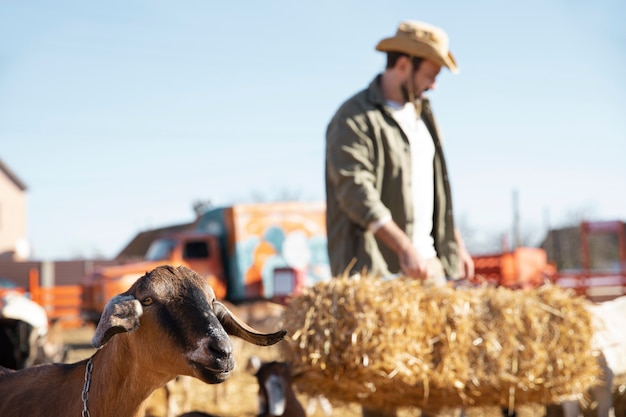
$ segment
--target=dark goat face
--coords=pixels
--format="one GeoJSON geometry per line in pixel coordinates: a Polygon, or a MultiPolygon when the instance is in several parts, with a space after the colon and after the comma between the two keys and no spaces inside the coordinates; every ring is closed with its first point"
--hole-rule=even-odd
{"type": "MultiPolygon", "coordinates": [[[[230,374],[234,367],[233,348],[228,334],[235,335],[257,345],[268,345],[278,342],[284,335],[285,331],[269,334],[263,334],[255,331],[239,320],[222,304],[216,301],[214,293],[205,280],[189,268],[165,266],[155,269],[136,281],[128,291],[111,299],[107,305],[95,333],[92,343],[96,348],[102,346],[116,333],[138,330],[137,334],[142,334],[140,343],[145,343],[157,350],[167,343],[174,343],[176,355],[185,359],[187,369],[178,368],[174,373],[191,375],[207,383],[218,383],[224,381],[230,374]]],[[[164,361],[175,363],[180,362],[181,358],[174,357],[170,348],[169,358],[164,361]]],[[[163,367],[170,366],[164,363],[163,367]]]]}
{"type": "Polygon", "coordinates": [[[258,395],[260,415],[265,416],[280,416],[285,415],[288,404],[291,401],[292,412],[297,409],[302,411],[296,415],[305,415],[304,411],[295,398],[291,386],[292,380],[289,367],[285,362],[269,362],[261,364],[255,375],[259,384],[259,391],[258,395]]]}

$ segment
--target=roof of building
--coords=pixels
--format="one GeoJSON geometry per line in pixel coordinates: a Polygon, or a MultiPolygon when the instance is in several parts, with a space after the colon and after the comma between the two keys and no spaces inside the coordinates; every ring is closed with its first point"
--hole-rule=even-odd
{"type": "Polygon", "coordinates": [[[27,187],[17,176],[17,175],[10,170],[9,167],[0,160],[0,172],[3,172],[20,190],[24,191],[28,188],[27,187]]]}

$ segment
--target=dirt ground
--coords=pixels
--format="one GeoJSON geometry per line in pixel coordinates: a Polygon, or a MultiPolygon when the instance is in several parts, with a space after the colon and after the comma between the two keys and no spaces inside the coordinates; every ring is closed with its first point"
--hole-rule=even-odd
{"type": "MultiPolygon", "coordinates": [[[[231,378],[222,384],[214,385],[205,384],[195,379],[191,378],[177,386],[174,382],[173,397],[179,408],[178,413],[193,411],[201,411],[224,417],[252,417],[258,415],[258,405],[257,398],[258,386],[255,377],[245,369],[250,356],[255,355],[264,360],[280,360],[279,348],[273,347],[257,347],[237,340],[235,346],[237,367],[231,378]],[[186,399],[188,405],[183,405],[186,399]]],[[[68,329],[64,331],[64,342],[70,347],[67,362],[75,362],[89,357],[94,351],[89,344],[94,331],[93,327],[87,326],[76,329],[68,329]]],[[[146,410],[145,417],[166,417],[166,404],[165,390],[160,389],[150,397],[146,410]]],[[[334,404],[331,416],[354,417],[361,417],[361,410],[359,404],[334,404]]],[[[298,393],[298,398],[305,408],[309,417],[327,417],[319,405],[302,393],[298,393]]],[[[517,410],[517,417],[538,417],[545,415],[545,408],[541,406],[524,406],[517,410]]],[[[467,409],[468,417],[501,417],[500,409],[494,408],[467,409]]],[[[420,417],[419,409],[402,409],[399,413],[399,417],[420,417]]]]}

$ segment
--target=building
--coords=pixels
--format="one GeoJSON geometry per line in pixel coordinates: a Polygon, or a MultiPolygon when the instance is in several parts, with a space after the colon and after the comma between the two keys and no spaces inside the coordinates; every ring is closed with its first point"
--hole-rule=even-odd
{"type": "Polygon", "coordinates": [[[26,223],[26,186],[9,167],[0,160],[0,259],[5,260],[24,260],[28,258],[30,254],[30,246],[27,239],[26,223]]]}
{"type": "Polygon", "coordinates": [[[626,222],[617,220],[615,221],[583,221],[579,225],[550,230],[540,246],[547,253],[548,261],[554,264],[559,271],[601,270],[608,271],[626,271],[626,222]]]}

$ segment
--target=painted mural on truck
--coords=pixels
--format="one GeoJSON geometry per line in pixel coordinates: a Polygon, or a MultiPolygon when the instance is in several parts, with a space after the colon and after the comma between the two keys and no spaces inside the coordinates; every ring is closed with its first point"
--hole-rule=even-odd
{"type": "Polygon", "coordinates": [[[327,252],[327,243],[325,227],[325,207],[324,203],[284,202],[282,203],[240,204],[210,210],[200,218],[196,228],[200,230],[217,234],[221,237],[223,246],[227,252],[228,267],[231,278],[229,292],[233,299],[248,299],[256,297],[270,298],[274,296],[274,274],[277,269],[292,268],[303,275],[306,287],[331,278],[327,252]]]}

